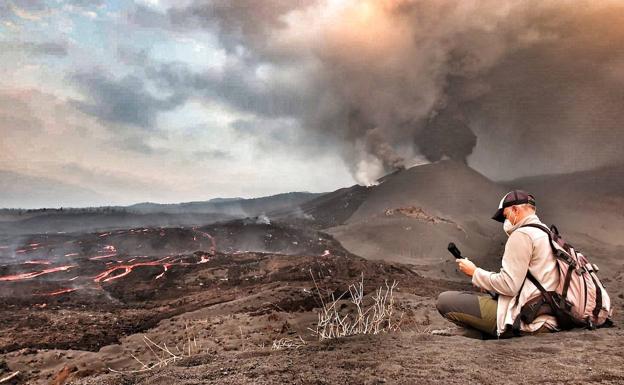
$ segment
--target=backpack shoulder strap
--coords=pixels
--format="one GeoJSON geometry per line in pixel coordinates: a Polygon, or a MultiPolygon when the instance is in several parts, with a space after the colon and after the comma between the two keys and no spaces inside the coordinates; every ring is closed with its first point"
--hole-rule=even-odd
{"type": "Polygon", "coordinates": [[[551,231],[545,226],[540,224],[526,224],[521,226],[520,227],[520,228],[529,227],[536,228],[543,231],[544,232],[548,235],[549,241],[550,246],[555,256],[556,254],[557,256],[557,249],[555,248],[553,239],[551,231]]]}
{"type": "MultiPolygon", "coordinates": [[[[519,300],[519,295],[523,288],[526,279],[529,279],[543,295],[547,293],[547,291],[533,275],[527,269],[527,273],[525,279],[522,284],[517,295],[514,306],[516,306],[519,300]]],[[[549,241],[550,246],[552,251],[555,256],[557,255],[557,250],[554,245],[552,235],[550,230],[546,226],[539,224],[526,224],[519,227],[520,228],[527,227],[531,227],[536,228],[544,232],[548,235],[549,241]]]]}
{"type": "MultiPolygon", "coordinates": [[[[546,294],[547,292],[537,279],[527,270],[527,273],[525,279],[522,284],[516,297],[515,306],[516,306],[519,300],[519,295],[523,288],[526,279],[528,279],[539,289],[542,294],[546,294]]],[[[549,240],[550,246],[554,254],[556,250],[553,244],[552,236],[550,230],[546,227],[542,225],[536,224],[526,224],[519,227],[521,228],[526,227],[531,227],[539,229],[547,233],[549,240]]]]}
{"type": "Polygon", "coordinates": [[[531,223],[520,226],[520,228],[527,227],[532,227],[540,229],[546,233],[550,236],[552,231],[545,226],[541,224],[531,223]]]}
{"type": "Polygon", "coordinates": [[[525,277],[534,284],[539,290],[542,294],[546,294],[547,292],[547,291],[541,284],[531,273],[527,271],[527,276],[525,277]]]}
{"type": "MultiPolygon", "coordinates": [[[[522,289],[527,279],[533,283],[537,287],[541,293],[542,298],[549,304],[553,303],[552,302],[552,298],[550,295],[534,276],[527,270],[527,274],[519,290],[515,300],[514,306],[517,306],[522,289]]],[[[518,314],[512,325],[512,330],[515,336],[521,336],[521,314],[518,314]]]]}
{"type": "MultiPolygon", "coordinates": [[[[572,259],[568,258],[570,266],[567,271],[562,291],[563,298],[567,298],[567,294],[571,280],[572,274],[576,267],[576,262],[572,259]]],[[[559,254],[560,256],[558,249],[554,246],[554,242],[551,231],[545,226],[538,224],[527,224],[520,227],[531,227],[539,229],[547,233],[552,251],[556,259],[559,254]]],[[[546,293],[546,291],[537,280],[536,278],[532,276],[530,272],[527,273],[527,278],[539,289],[542,294],[546,293]]]]}

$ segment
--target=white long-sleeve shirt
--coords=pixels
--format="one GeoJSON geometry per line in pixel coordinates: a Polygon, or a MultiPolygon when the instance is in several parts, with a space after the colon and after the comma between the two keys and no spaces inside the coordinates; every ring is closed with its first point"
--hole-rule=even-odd
{"type": "MultiPolygon", "coordinates": [[[[505,330],[507,325],[512,325],[522,306],[530,300],[540,295],[540,291],[527,279],[524,283],[528,270],[539,281],[546,290],[555,290],[559,281],[559,272],[555,258],[552,253],[547,234],[541,230],[530,227],[519,228],[526,224],[539,224],[544,225],[535,214],[526,217],[514,226],[507,242],[502,260],[502,267],[498,273],[490,272],[480,268],[475,269],[471,282],[476,286],[499,294],[497,310],[497,332],[500,336],[505,330]],[[516,296],[519,296],[516,307],[516,296]],[[519,293],[521,286],[523,290],[519,293]]],[[[543,315],[538,317],[530,324],[521,323],[521,330],[530,332],[534,332],[544,325],[555,330],[557,326],[554,316],[543,315]]]]}

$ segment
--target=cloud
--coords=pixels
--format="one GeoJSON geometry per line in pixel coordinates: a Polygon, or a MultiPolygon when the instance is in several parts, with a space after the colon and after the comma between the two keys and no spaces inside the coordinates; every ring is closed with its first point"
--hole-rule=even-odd
{"type": "Polygon", "coordinates": [[[34,21],[38,20],[49,11],[49,7],[44,0],[13,0],[9,1],[3,1],[0,5],[0,20],[29,20],[34,21]]]}
{"type": "Polygon", "coordinates": [[[147,49],[137,49],[123,45],[122,45],[117,48],[116,57],[123,63],[129,66],[135,66],[140,67],[145,66],[146,63],[149,63],[150,58],[147,49]]]}
{"type": "Polygon", "coordinates": [[[25,92],[21,93],[8,93],[2,92],[0,95],[0,133],[7,132],[14,130],[20,130],[31,135],[41,135],[45,123],[40,119],[28,101],[30,98],[30,93],[25,92]]]}
{"type": "Polygon", "coordinates": [[[170,151],[169,150],[160,148],[158,150],[148,143],[150,138],[145,132],[140,132],[138,133],[123,127],[117,127],[116,130],[121,135],[117,135],[108,142],[109,145],[119,149],[126,150],[146,155],[159,154],[161,155],[170,151]]]}
{"type": "Polygon", "coordinates": [[[222,122],[213,125],[208,118],[219,113],[219,108],[201,110],[205,105],[197,102],[191,111],[168,112],[172,119],[180,118],[180,129],[167,129],[157,135],[148,130],[125,128],[80,111],[72,101],[51,94],[29,89],[0,92],[0,169],[35,178],[48,178],[37,183],[18,180],[4,194],[0,193],[0,205],[23,206],[80,206],[96,204],[127,204],[143,201],[176,202],[206,199],[219,196],[239,196],[254,197],[289,191],[329,191],[352,182],[336,157],[318,153],[314,158],[315,169],[310,169],[309,160],[292,156],[292,151],[284,152],[285,147],[268,148],[262,157],[253,157],[249,154],[256,149],[249,143],[254,139],[238,137],[222,122]],[[37,190],[37,194],[23,194],[31,188],[37,190]],[[41,190],[46,183],[50,183],[50,189],[41,190]],[[189,122],[203,122],[189,126],[189,122]]]}
{"type": "Polygon", "coordinates": [[[43,0],[11,0],[10,2],[13,6],[24,10],[31,11],[40,11],[48,9],[47,3],[43,0]]]}
{"type": "Polygon", "coordinates": [[[155,28],[159,29],[166,28],[173,28],[167,15],[152,8],[140,4],[126,13],[126,19],[129,24],[141,27],[142,28],[155,28]]]}
{"type": "Polygon", "coordinates": [[[127,76],[120,79],[114,79],[97,72],[76,73],[70,78],[73,84],[84,93],[86,101],[75,100],[71,101],[79,110],[109,123],[130,125],[152,131],[156,130],[155,120],[159,112],[168,111],[182,104],[186,100],[183,96],[176,94],[160,98],[155,97],[147,90],[144,82],[141,78],[134,76],[127,76]]]}
{"type": "Polygon", "coordinates": [[[193,152],[193,157],[197,158],[201,160],[230,160],[234,159],[233,155],[229,152],[217,149],[213,149],[209,150],[205,150],[197,151],[193,152]]]}
{"type": "Polygon", "coordinates": [[[171,196],[172,188],[165,176],[171,171],[154,172],[154,167],[164,167],[152,165],[150,157],[145,160],[120,148],[119,144],[110,145],[119,135],[112,136],[94,119],[79,112],[59,98],[33,90],[14,90],[0,92],[0,133],[2,137],[0,144],[0,170],[12,170],[7,181],[6,194],[0,194],[0,203],[14,206],[27,205],[31,206],[82,205],[89,202],[89,192],[96,192],[91,195],[91,202],[127,202],[144,198],[146,194],[160,198],[171,196]],[[42,188],[48,181],[50,189],[42,188]]]}
{"type": "MultiPolygon", "coordinates": [[[[624,7],[618,1],[538,2],[486,0],[478,2],[395,0],[152,1],[100,12],[98,23],[75,23],[71,44],[56,40],[55,30],[70,18],[60,12],[50,11],[50,24],[28,23],[2,47],[14,60],[2,65],[14,76],[2,82],[20,88],[25,84],[53,91],[59,97],[40,108],[38,101],[10,104],[16,111],[2,111],[3,134],[11,127],[27,128],[29,132],[57,133],[69,124],[62,113],[83,124],[88,135],[102,135],[88,147],[77,137],[67,142],[94,151],[100,146],[124,160],[109,169],[133,169],[133,175],[152,172],[150,161],[170,167],[164,179],[176,178],[177,160],[185,164],[178,169],[195,174],[231,162],[220,178],[244,170],[244,181],[254,176],[261,163],[266,170],[250,190],[267,191],[274,159],[279,159],[282,174],[301,166],[324,156],[331,168],[339,154],[354,178],[365,184],[395,167],[426,157],[430,162],[447,157],[464,161],[493,178],[504,179],[533,174],[565,172],[624,161],[621,100],[624,96],[624,7]],[[195,137],[184,134],[186,128],[194,126],[195,137]],[[57,78],[68,81],[59,88],[57,78]],[[187,161],[194,156],[206,162],[187,161]]],[[[13,21],[25,15],[37,17],[48,12],[47,5],[99,8],[103,4],[78,0],[69,2],[0,2],[0,17],[13,21]]],[[[55,147],[57,158],[73,156],[70,152],[55,147]]],[[[37,150],[21,144],[20,151],[36,155],[37,150]]],[[[11,143],[26,143],[29,138],[24,134],[11,143]]],[[[67,141],[68,136],[51,137],[50,141],[67,141]]],[[[352,182],[342,174],[332,181],[352,182]]],[[[87,169],[100,160],[86,162],[87,169]]]]}
{"type": "Polygon", "coordinates": [[[308,160],[329,153],[335,153],[335,148],[324,148],[319,144],[309,142],[311,137],[307,131],[302,127],[298,119],[285,117],[279,118],[275,118],[253,117],[255,118],[239,119],[232,122],[230,126],[238,140],[252,144],[250,151],[250,155],[255,158],[264,158],[279,153],[286,154],[294,160],[308,160]],[[292,150],[297,148],[297,152],[292,150]]]}
{"type": "Polygon", "coordinates": [[[0,20],[10,19],[13,14],[13,12],[11,6],[8,2],[4,2],[0,3],[0,20]]]}
{"type": "Polygon", "coordinates": [[[300,82],[280,79],[263,79],[261,74],[262,68],[259,62],[231,59],[223,66],[223,70],[192,71],[189,66],[182,63],[169,63],[157,65],[148,70],[148,76],[162,87],[181,94],[200,96],[208,100],[215,99],[226,103],[239,110],[267,117],[299,116],[303,114],[307,104],[310,90],[302,89],[300,82]]]}
{"type": "Polygon", "coordinates": [[[90,8],[88,9],[98,8],[104,5],[106,1],[102,0],[68,0],[67,3],[73,6],[79,7],[82,8],[90,8]]]}
{"type": "MultiPolygon", "coordinates": [[[[178,29],[199,29],[216,32],[231,58],[222,72],[193,73],[180,64],[161,67],[151,74],[171,87],[208,98],[216,98],[242,110],[273,119],[295,118],[307,132],[310,146],[318,145],[318,141],[336,142],[355,175],[366,175],[370,155],[385,165],[382,172],[388,172],[400,157],[425,156],[432,161],[448,156],[469,163],[494,178],[589,168],[624,160],[622,153],[616,150],[624,144],[624,132],[618,126],[624,118],[624,110],[617,107],[624,91],[624,50],[618,48],[624,40],[624,6],[612,1],[551,2],[495,1],[470,2],[405,0],[379,1],[343,1],[339,7],[323,1],[276,1],[252,2],[210,1],[169,8],[168,23],[178,29]]],[[[370,172],[377,175],[379,168],[374,166],[370,172]]]]}
{"type": "Polygon", "coordinates": [[[80,182],[81,185],[88,186],[99,191],[105,191],[108,193],[125,190],[135,192],[150,188],[158,188],[163,186],[158,179],[144,174],[140,179],[135,175],[117,170],[113,171],[97,167],[86,167],[78,163],[71,162],[62,164],[58,167],[62,172],[80,182]]]}
{"type": "Polygon", "coordinates": [[[18,208],[30,208],[74,206],[90,206],[110,202],[110,198],[92,190],[50,178],[26,175],[6,170],[0,170],[0,177],[3,182],[3,187],[0,191],[0,207],[5,208],[11,207],[18,208]]]}
{"type": "Polygon", "coordinates": [[[173,26],[186,29],[193,28],[203,28],[214,31],[219,35],[225,47],[232,50],[241,43],[247,45],[251,44],[255,47],[263,46],[268,40],[269,35],[275,31],[286,28],[287,24],[282,18],[292,11],[305,9],[315,4],[317,0],[281,0],[245,1],[212,0],[208,1],[196,1],[184,7],[171,7],[167,13],[173,26]]]}
{"type": "Polygon", "coordinates": [[[50,41],[46,42],[18,41],[5,41],[0,43],[0,50],[5,53],[8,52],[14,53],[18,52],[22,52],[29,55],[40,56],[49,56],[64,57],[68,55],[68,45],[64,42],[56,42],[50,41]]]}

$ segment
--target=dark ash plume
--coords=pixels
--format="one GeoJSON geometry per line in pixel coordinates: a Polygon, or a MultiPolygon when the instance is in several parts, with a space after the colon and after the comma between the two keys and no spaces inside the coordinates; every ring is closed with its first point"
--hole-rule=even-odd
{"type": "Polygon", "coordinates": [[[415,145],[426,158],[431,161],[437,161],[446,157],[460,162],[467,163],[467,158],[472,152],[477,142],[477,137],[463,118],[445,110],[440,112],[426,123],[423,128],[415,137],[415,145]]]}
{"type": "Polygon", "coordinates": [[[197,94],[224,98],[228,103],[263,117],[296,119],[302,127],[301,143],[312,153],[329,142],[339,146],[356,179],[368,182],[416,157],[435,161],[446,157],[466,162],[492,178],[507,179],[524,175],[573,171],[624,161],[623,107],[624,93],[624,5],[615,1],[500,1],[346,0],[342,2],[316,1],[244,1],[196,1],[190,6],[171,9],[168,17],[173,28],[202,28],[215,32],[228,52],[242,52],[230,67],[238,71],[235,77],[227,68],[223,74],[155,71],[163,78],[197,94]],[[262,74],[261,81],[244,74],[262,74]],[[210,94],[211,89],[224,90],[210,94]]]}

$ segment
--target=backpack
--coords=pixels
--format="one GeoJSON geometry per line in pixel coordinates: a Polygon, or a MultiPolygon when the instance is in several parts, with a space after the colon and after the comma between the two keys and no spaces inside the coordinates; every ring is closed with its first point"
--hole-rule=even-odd
{"type": "Polygon", "coordinates": [[[598,327],[605,327],[614,325],[611,320],[612,312],[610,299],[605,287],[597,277],[598,267],[590,262],[583,254],[577,251],[560,236],[557,228],[553,225],[550,229],[540,224],[527,224],[520,227],[534,227],[547,233],[552,251],[557,263],[560,276],[559,283],[555,291],[547,291],[531,273],[527,272],[526,278],[534,284],[542,292],[540,296],[529,301],[521,309],[520,314],[513,323],[513,330],[518,334],[520,330],[520,320],[530,325],[537,316],[544,314],[549,314],[555,317],[560,329],[567,330],[577,327],[585,327],[592,330],[598,327]]]}

